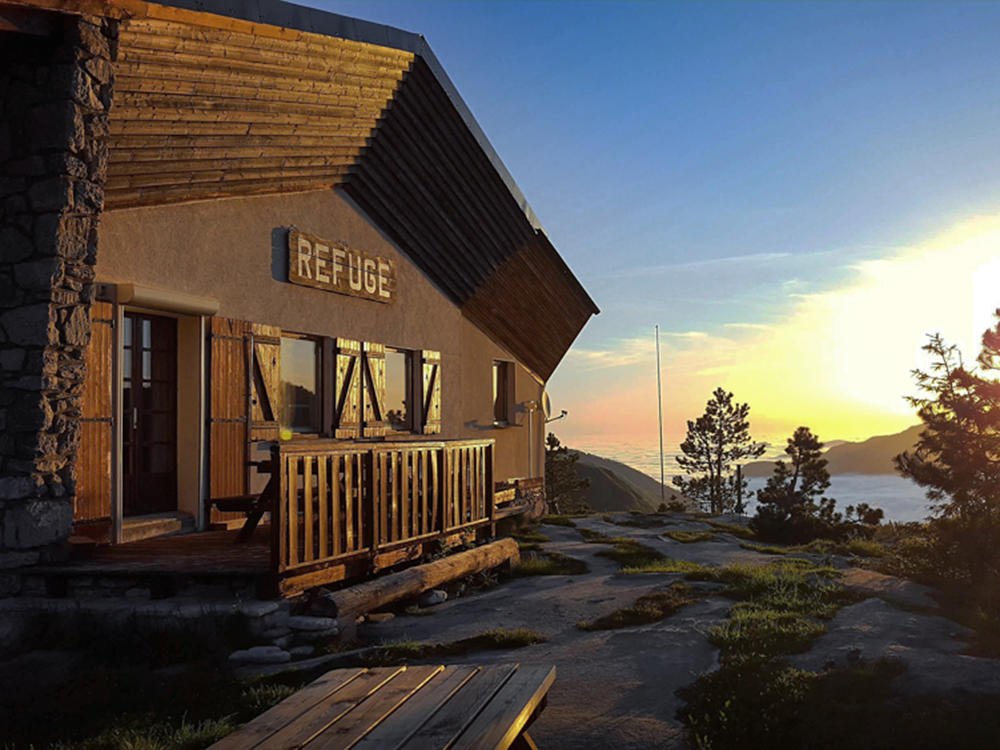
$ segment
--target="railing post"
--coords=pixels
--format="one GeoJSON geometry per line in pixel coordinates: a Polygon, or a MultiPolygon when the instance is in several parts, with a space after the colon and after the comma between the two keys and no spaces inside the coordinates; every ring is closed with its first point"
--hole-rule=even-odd
{"type": "Polygon", "coordinates": [[[451,460],[446,443],[435,458],[439,471],[438,491],[435,498],[436,510],[436,531],[443,534],[449,526],[449,511],[451,499],[452,481],[451,470],[451,460]]]}
{"type": "Polygon", "coordinates": [[[363,537],[359,542],[361,547],[368,546],[370,553],[370,565],[373,573],[377,571],[377,559],[380,536],[376,486],[377,479],[375,450],[372,448],[364,453],[362,458],[363,474],[359,482],[359,491],[361,495],[359,504],[362,516],[363,537]]]}
{"type": "Polygon", "coordinates": [[[282,475],[280,449],[277,444],[273,444],[270,449],[271,476],[275,487],[272,497],[270,528],[270,564],[271,574],[277,577],[281,570],[284,560],[284,552],[283,545],[285,529],[284,506],[284,494],[287,490],[285,479],[282,475]]]}
{"type": "Polygon", "coordinates": [[[488,505],[488,516],[491,522],[491,536],[495,536],[496,531],[495,522],[495,491],[494,468],[494,455],[495,443],[491,442],[487,447],[485,488],[486,494],[486,501],[488,505]]]}

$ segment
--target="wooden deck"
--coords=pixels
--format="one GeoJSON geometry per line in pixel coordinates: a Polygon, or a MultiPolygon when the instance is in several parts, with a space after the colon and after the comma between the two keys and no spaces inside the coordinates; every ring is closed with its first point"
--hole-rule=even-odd
{"type": "Polygon", "coordinates": [[[237,531],[208,531],[159,537],[118,545],[96,547],[85,556],[57,565],[37,566],[24,571],[31,573],[49,573],[103,576],[157,575],[224,576],[266,576],[270,570],[270,544],[269,527],[263,526],[256,529],[252,540],[242,544],[236,544],[237,531]]]}
{"type": "Polygon", "coordinates": [[[432,666],[338,669],[327,674],[214,745],[209,750],[234,750],[300,748],[307,750],[462,750],[500,750],[536,747],[525,731],[545,706],[547,693],[555,678],[555,666],[504,664],[488,666],[432,666]]]}
{"type": "MultiPolygon", "coordinates": [[[[247,528],[253,528],[251,539],[237,544],[237,530],[176,535],[113,546],[75,549],[77,556],[68,563],[25,570],[26,575],[46,575],[46,589],[57,593],[66,589],[60,582],[71,576],[174,578],[181,589],[183,580],[209,577],[252,578],[261,598],[290,597],[320,586],[367,579],[385,569],[413,562],[443,546],[493,536],[495,528],[494,440],[362,443],[326,440],[306,440],[272,444],[270,458],[256,467],[270,476],[266,492],[258,498],[247,528]],[[255,528],[268,507],[270,525],[255,528]]],[[[242,503],[252,496],[218,497],[221,506],[237,499],[242,503]]]]}

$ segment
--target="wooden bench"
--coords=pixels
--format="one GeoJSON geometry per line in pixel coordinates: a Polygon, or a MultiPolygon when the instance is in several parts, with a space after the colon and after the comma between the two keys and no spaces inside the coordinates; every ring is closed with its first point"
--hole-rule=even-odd
{"type": "Polygon", "coordinates": [[[250,494],[226,497],[213,498],[208,502],[222,512],[244,512],[246,520],[241,528],[236,540],[237,544],[250,541],[256,528],[262,519],[265,513],[270,512],[276,502],[279,485],[277,474],[272,471],[272,461],[264,462],[250,462],[250,465],[257,468],[258,473],[267,473],[271,475],[263,491],[258,494],[250,494]]]}
{"type": "Polygon", "coordinates": [[[341,669],[330,672],[211,747],[210,750],[231,750],[303,748],[310,750],[491,750],[538,750],[526,730],[545,706],[548,691],[555,678],[555,666],[506,664],[485,666],[425,666],[341,669]]]}

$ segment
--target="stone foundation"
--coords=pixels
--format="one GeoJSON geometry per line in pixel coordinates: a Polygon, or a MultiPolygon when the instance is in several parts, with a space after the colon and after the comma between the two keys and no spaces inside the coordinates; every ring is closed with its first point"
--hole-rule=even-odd
{"type": "Polygon", "coordinates": [[[72,529],[76,457],[80,441],[80,415],[84,373],[84,351],[90,339],[89,309],[107,162],[108,112],[112,102],[113,70],[117,41],[117,21],[55,14],[49,21],[55,33],[47,37],[5,33],[0,48],[0,597],[18,593],[19,579],[3,570],[62,558],[72,529]]]}

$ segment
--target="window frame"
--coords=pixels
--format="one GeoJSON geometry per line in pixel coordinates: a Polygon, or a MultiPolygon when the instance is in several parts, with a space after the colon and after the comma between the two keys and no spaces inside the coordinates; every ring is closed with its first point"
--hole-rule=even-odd
{"type": "MultiPolygon", "coordinates": [[[[326,354],[328,347],[328,337],[290,331],[282,329],[280,335],[281,339],[291,339],[311,341],[315,347],[315,379],[317,390],[317,411],[315,422],[318,426],[317,432],[298,432],[292,431],[288,438],[282,437],[282,441],[311,440],[325,438],[329,436],[326,414],[329,388],[324,380],[324,376],[327,371],[326,354]]],[[[284,431],[284,427],[279,421],[279,430],[284,431]]],[[[284,380],[279,374],[279,381],[284,384],[284,380]]],[[[282,412],[286,405],[282,403],[282,412]]]]}
{"type": "Polygon", "coordinates": [[[492,366],[493,381],[492,398],[493,424],[494,428],[507,428],[513,424],[513,408],[515,400],[514,381],[514,362],[509,360],[493,359],[492,366]],[[503,373],[502,381],[503,393],[503,419],[498,419],[497,398],[500,385],[498,374],[503,373]]]}

